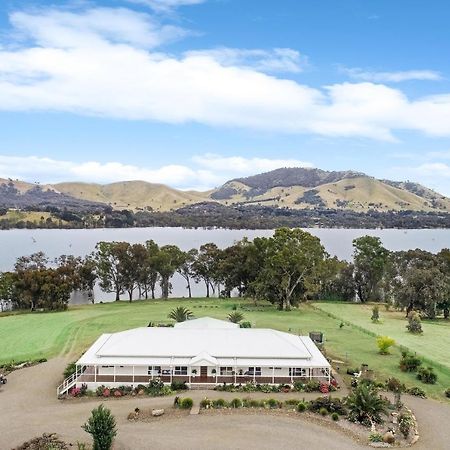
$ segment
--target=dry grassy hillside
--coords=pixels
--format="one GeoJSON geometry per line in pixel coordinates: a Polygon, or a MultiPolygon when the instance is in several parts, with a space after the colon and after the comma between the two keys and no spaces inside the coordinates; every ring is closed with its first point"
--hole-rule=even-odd
{"type": "Polygon", "coordinates": [[[177,190],[161,184],[155,184],[142,181],[128,181],[103,185],[83,183],[62,183],[54,185],[54,189],[80,199],[95,201],[106,203],[117,209],[132,209],[136,210],[141,209],[151,208],[156,211],[167,211],[206,200],[207,196],[201,193],[191,191],[187,192],[177,190]]]}
{"type": "Polygon", "coordinates": [[[443,196],[429,189],[413,183],[401,183],[389,182],[362,175],[354,175],[336,181],[307,187],[301,185],[279,186],[260,188],[254,185],[250,186],[245,183],[245,179],[231,181],[212,193],[212,198],[226,205],[238,203],[285,207],[296,209],[317,208],[349,209],[363,212],[372,209],[380,211],[396,210],[431,211],[450,211],[450,199],[443,196]]]}

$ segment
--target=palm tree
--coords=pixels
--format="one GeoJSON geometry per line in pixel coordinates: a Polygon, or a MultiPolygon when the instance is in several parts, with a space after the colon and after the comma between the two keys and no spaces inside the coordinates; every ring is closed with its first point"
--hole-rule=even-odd
{"type": "Polygon", "coordinates": [[[349,410],[349,420],[369,425],[373,427],[375,423],[382,423],[382,414],[386,414],[387,408],[386,401],[381,398],[375,389],[363,384],[359,384],[348,397],[346,403],[349,410]]]}
{"type": "Polygon", "coordinates": [[[228,320],[233,323],[237,323],[241,322],[244,318],[244,317],[242,313],[237,311],[232,311],[228,316],[228,320]]]}
{"type": "Polygon", "coordinates": [[[193,317],[193,313],[188,309],[184,307],[180,306],[171,311],[168,316],[168,318],[175,320],[177,322],[183,322],[192,318],[193,317]]]}

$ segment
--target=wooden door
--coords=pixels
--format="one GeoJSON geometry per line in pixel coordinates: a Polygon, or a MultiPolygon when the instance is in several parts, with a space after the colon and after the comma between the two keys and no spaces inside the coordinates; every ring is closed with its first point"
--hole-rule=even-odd
{"type": "Polygon", "coordinates": [[[200,371],[200,377],[202,381],[206,381],[208,374],[208,370],[207,366],[201,366],[200,371]]]}

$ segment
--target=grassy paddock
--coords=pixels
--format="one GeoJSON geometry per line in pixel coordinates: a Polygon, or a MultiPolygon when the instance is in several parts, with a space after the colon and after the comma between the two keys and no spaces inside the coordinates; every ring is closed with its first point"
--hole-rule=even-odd
{"type": "MultiPolygon", "coordinates": [[[[119,331],[135,327],[147,326],[148,322],[168,322],[167,315],[176,306],[182,305],[191,309],[196,317],[208,316],[224,320],[236,304],[249,322],[255,327],[267,327],[299,334],[307,334],[311,331],[323,331],[326,339],[325,349],[329,355],[346,363],[340,364],[342,373],[348,367],[355,367],[366,362],[375,372],[378,378],[382,380],[394,375],[410,386],[417,385],[422,387],[433,397],[443,398],[443,390],[450,386],[450,370],[445,367],[438,367],[439,383],[433,386],[425,385],[414,379],[413,374],[404,374],[398,368],[400,349],[397,345],[391,351],[391,355],[383,356],[378,354],[374,334],[373,327],[381,332],[375,334],[387,334],[397,339],[396,335],[384,329],[386,322],[381,325],[372,325],[369,312],[361,310],[361,319],[368,317],[367,323],[351,324],[353,318],[359,310],[357,304],[353,313],[342,319],[349,324],[340,329],[341,319],[325,310],[330,306],[338,309],[333,312],[342,311],[336,306],[352,306],[332,303],[316,305],[303,305],[298,309],[288,312],[277,311],[272,305],[261,303],[256,306],[248,300],[236,299],[219,300],[202,298],[189,300],[185,299],[138,301],[132,303],[118,302],[92,305],[74,306],[67,311],[54,313],[35,313],[17,314],[0,317],[0,363],[45,357],[49,358],[62,354],[80,355],[101,333],[119,331]]],[[[439,342],[428,341],[430,347],[442,345],[442,333],[439,342]]],[[[449,338],[450,327],[441,327],[449,338]]],[[[404,329],[404,323],[398,323],[399,333],[404,329]]],[[[429,353],[438,358],[439,350],[429,353]]],[[[387,321],[384,314],[381,310],[381,317],[387,321]]],[[[427,328],[424,335],[426,339],[427,328]]]]}

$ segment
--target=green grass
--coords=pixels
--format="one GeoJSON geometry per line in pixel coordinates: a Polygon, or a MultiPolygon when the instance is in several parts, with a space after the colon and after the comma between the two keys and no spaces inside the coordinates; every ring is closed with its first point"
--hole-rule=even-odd
{"type": "MultiPolygon", "coordinates": [[[[365,329],[360,329],[358,324],[339,327],[341,320],[330,315],[312,305],[303,305],[297,310],[286,312],[276,310],[272,305],[264,304],[253,305],[250,301],[235,299],[228,300],[206,299],[172,299],[167,301],[159,300],[153,301],[119,302],[71,307],[68,311],[55,313],[31,313],[0,316],[0,364],[12,361],[54,357],[60,354],[72,354],[77,357],[102,333],[113,332],[147,325],[149,321],[158,322],[168,322],[167,313],[177,306],[182,305],[191,309],[196,317],[207,316],[223,319],[233,310],[233,305],[240,304],[239,309],[253,326],[273,328],[298,334],[307,334],[311,331],[321,331],[325,333],[327,354],[346,363],[340,364],[342,373],[348,366],[355,367],[366,362],[375,372],[377,377],[382,380],[394,375],[410,386],[419,385],[431,396],[443,399],[443,390],[450,386],[450,371],[445,367],[438,368],[439,384],[432,386],[423,385],[410,374],[404,374],[398,368],[400,349],[396,346],[388,356],[379,355],[374,337],[371,333],[371,327],[382,330],[387,323],[378,326],[370,323],[364,323],[365,329]]],[[[318,305],[322,308],[333,306],[338,314],[340,305],[326,303],[318,305]]],[[[442,336],[438,342],[428,341],[431,348],[442,344],[442,336]]],[[[392,333],[383,330],[380,334],[389,334],[396,338],[392,333]]],[[[446,332],[450,333],[450,328],[440,327],[446,332]]],[[[359,310],[356,304],[353,317],[359,310]]],[[[365,312],[361,312],[361,321],[365,316],[365,312]]],[[[400,330],[403,324],[399,323],[400,330]]]]}
{"type": "MultiPolygon", "coordinates": [[[[407,323],[404,313],[396,311],[386,311],[380,306],[380,321],[376,323],[371,322],[372,309],[373,305],[364,305],[339,302],[321,302],[313,304],[315,307],[334,318],[349,324],[363,333],[373,336],[384,335],[394,338],[396,342],[396,349],[391,354],[401,354],[401,347],[416,353],[424,360],[424,365],[433,366],[438,376],[438,383],[433,386],[428,386],[424,389],[437,396],[450,385],[450,322],[442,319],[422,321],[423,334],[419,335],[409,333],[406,328],[407,323]]],[[[414,378],[415,374],[403,374],[394,367],[396,371],[395,376],[410,384],[414,378]]],[[[424,387],[421,383],[417,381],[417,385],[424,387]]],[[[373,348],[376,340],[373,338],[373,348]]],[[[392,365],[387,363],[386,368],[392,365]]]]}

